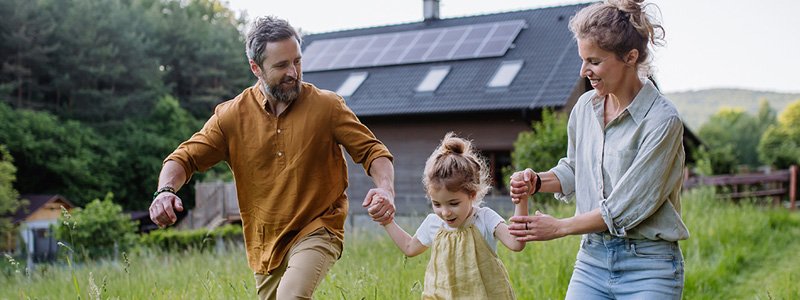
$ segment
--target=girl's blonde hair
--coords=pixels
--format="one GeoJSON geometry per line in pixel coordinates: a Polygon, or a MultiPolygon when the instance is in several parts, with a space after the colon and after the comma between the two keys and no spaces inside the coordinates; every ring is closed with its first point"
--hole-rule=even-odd
{"type": "Polygon", "coordinates": [[[433,189],[445,188],[451,192],[465,192],[476,200],[473,205],[480,206],[483,198],[490,189],[490,176],[486,162],[472,146],[471,141],[456,136],[453,132],[448,132],[441,142],[428,159],[425,166],[423,177],[423,185],[427,195],[433,189]]]}
{"type": "Polygon", "coordinates": [[[646,8],[651,5],[658,9],[654,3],[643,4],[643,0],[606,0],[605,2],[593,4],[580,10],[577,14],[570,19],[569,26],[570,30],[576,39],[585,39],[595,42],[601,49],[615,53],[623,61],[624,55],[633,49],[637,49],[639,53],[637,62],[640,74],[646,76],[651,75],[651,61],[649,53],[648,44],[655,46],[663,46],[665,33],[663,26],[657,23],[655,17],[645,13],[646,8]]]}

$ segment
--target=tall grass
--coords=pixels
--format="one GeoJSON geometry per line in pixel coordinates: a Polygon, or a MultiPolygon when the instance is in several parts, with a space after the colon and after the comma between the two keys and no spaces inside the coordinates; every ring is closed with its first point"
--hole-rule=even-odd
{"type": "MultiPolygon", "coordinates": [[[[686,279],[685,299],[800,299],[800,213],[756,205],[746,201],[737,204],[716,199],[712,191],[699,189],[683,194],[683,214],[692,238],[680,243],[685,257],[686,279]]],[[[4,272],[0,277],[0,299],[76,299],[76,291],[72,281],[73,271],[81,289],[81,299],[255,299],[254,279],[246,263],[243,247],[236,245],[223,252],[189,250],[173,252],[145,249],[124,255],[117,261],[105,260],[75,264],[70,268],[63,263],[52,265],[39,265],[31,272],[4,272]]],[[[321,284],[314,296],[318,299],[419,299],[429,253],[406,259],[384,234],[357,229],[347,233],[344,254],[321,284]]],[[[569,237],[560,240],[528,244],[522,253],[513,253],[499,245],[498,253],[508,269],[514,290],[519,299],[563,299],[571,275],[580,237],[569,237]]],[[[575,206],[564,205],[543,209],[547,213],[562,217],[572,215],[575,206]]]]}
{"type": "MultiPolygon", "coordinates": [[[[351,233],[346,242],[345,253],[316,292],[316,296],[322,299],[420,299],[425,270],[430,256],[429,250],[414,258],[406,258],[384,234],[377,235],[373,232],[357,231],[351,233]]],[[[532,299],[534,295],[538,299],[563,299],[570,276],[579,244],[580,237],[576,236],[553,241],[529,243],[521,253],[512,252],[498,244],[498,254],[506,266],[516,295],[521,299],[532,299]]],[[[574,206],[563,205],[544,210],[549,214],[564,217],[574,214],[574,206]]],[[[404,228],[411,233],[417,228],[404,228]]]]}
{"type": "Polygon", "coordinates": [[[683,206],[684,218],[691,232],[691,238],[681,243],[685,258],[686,270],[686,284],[685,295],[687,299],[800,299],[800,281],[797,280],[800,275],[800,214],[779,208],[757,205],[752,201],[740,201],[737,205],[723,199],[715,199],[714,193],[709,189],[696,189],[684,194],[683,206]],[[788,283],[793,280],[792,284],[776,284],[776,282],[788,283]]]}

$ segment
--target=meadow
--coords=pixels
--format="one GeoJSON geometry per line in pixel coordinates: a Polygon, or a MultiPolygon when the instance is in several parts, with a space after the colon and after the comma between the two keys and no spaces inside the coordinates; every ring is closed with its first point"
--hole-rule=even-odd
{"type": "MultiPolygon", "coordinates": [[[[732,202],[715,198],[713,191],[697,189],[685,193],[683,199],[683,215],[691,233],[691,239],[680,243],[685,259],[686,285],[684,299],[800,299],[800,212],[791,212],[783,208],[763,206],[752,201],[732,202]]],[[[113,261],[99,261],[69,265],[63,263],[40,265],[30,273],[4,262],[6,272],[0,276],[0,299],[255,299],[253,275],[246,265],[242,246],[233,245],[226,250],[220,251],[198,249],[171,253],[149,249],[140,249],[113,261]]],[[[315,299],[419,299],[429,253],[412,258],[405,258],[385,235],[368,230],[353,230],[347,234],[344,254],[316,291],[315,299]]],[[[508,269],[518,299],[563,299],[571,273],[580,237],[569,237],[547,242],[529,243],[523,252],[514,253],[500,246],[498,254],[508,269]]],[[[559,216],[569,216],[575,211],[573,205],[560,205],[543,209],[548,213],[559,216]]],[[[412,233],[416,228],[405,228],[412,233]]]]}

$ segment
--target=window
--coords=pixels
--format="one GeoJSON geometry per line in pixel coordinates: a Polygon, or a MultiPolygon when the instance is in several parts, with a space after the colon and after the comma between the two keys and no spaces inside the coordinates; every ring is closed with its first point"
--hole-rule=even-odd
{"type": "Polygon", "coordinates": [[[338,90],[335,92],[343,97],[348,97],[353,95],[356,90],[357,90],[367,77],[368,73],[366,72],[356,72],[351,74],[342,84],[338,89],[338,90]]]}
{"type": "Polygon", "coordinates": [[[416,89],[417,92],[431,92],[435,91],[450,71],[450,66],[437,66],[431,68],[425,77],[420,83],[416,89]]]}
{"type": "Polygon", "coordinates": [[[520,60],[515,61],[504,61],[500,66],[488,84],[488,87],[508,87],[515,78],[521,68],[524,62],[520,60]]]}

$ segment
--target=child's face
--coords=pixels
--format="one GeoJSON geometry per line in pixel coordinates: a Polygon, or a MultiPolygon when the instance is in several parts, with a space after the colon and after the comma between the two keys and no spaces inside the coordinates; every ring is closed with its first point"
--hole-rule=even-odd
{"type": "Polygon", "coordinates": [[[471,212],[472,204],[474,199],[466,193],[461,191],[457,192],[451,192],[444,188],[430,190],[430,196],[434,212],[451,227],[455,228],[463,225],[471,212]]]}

